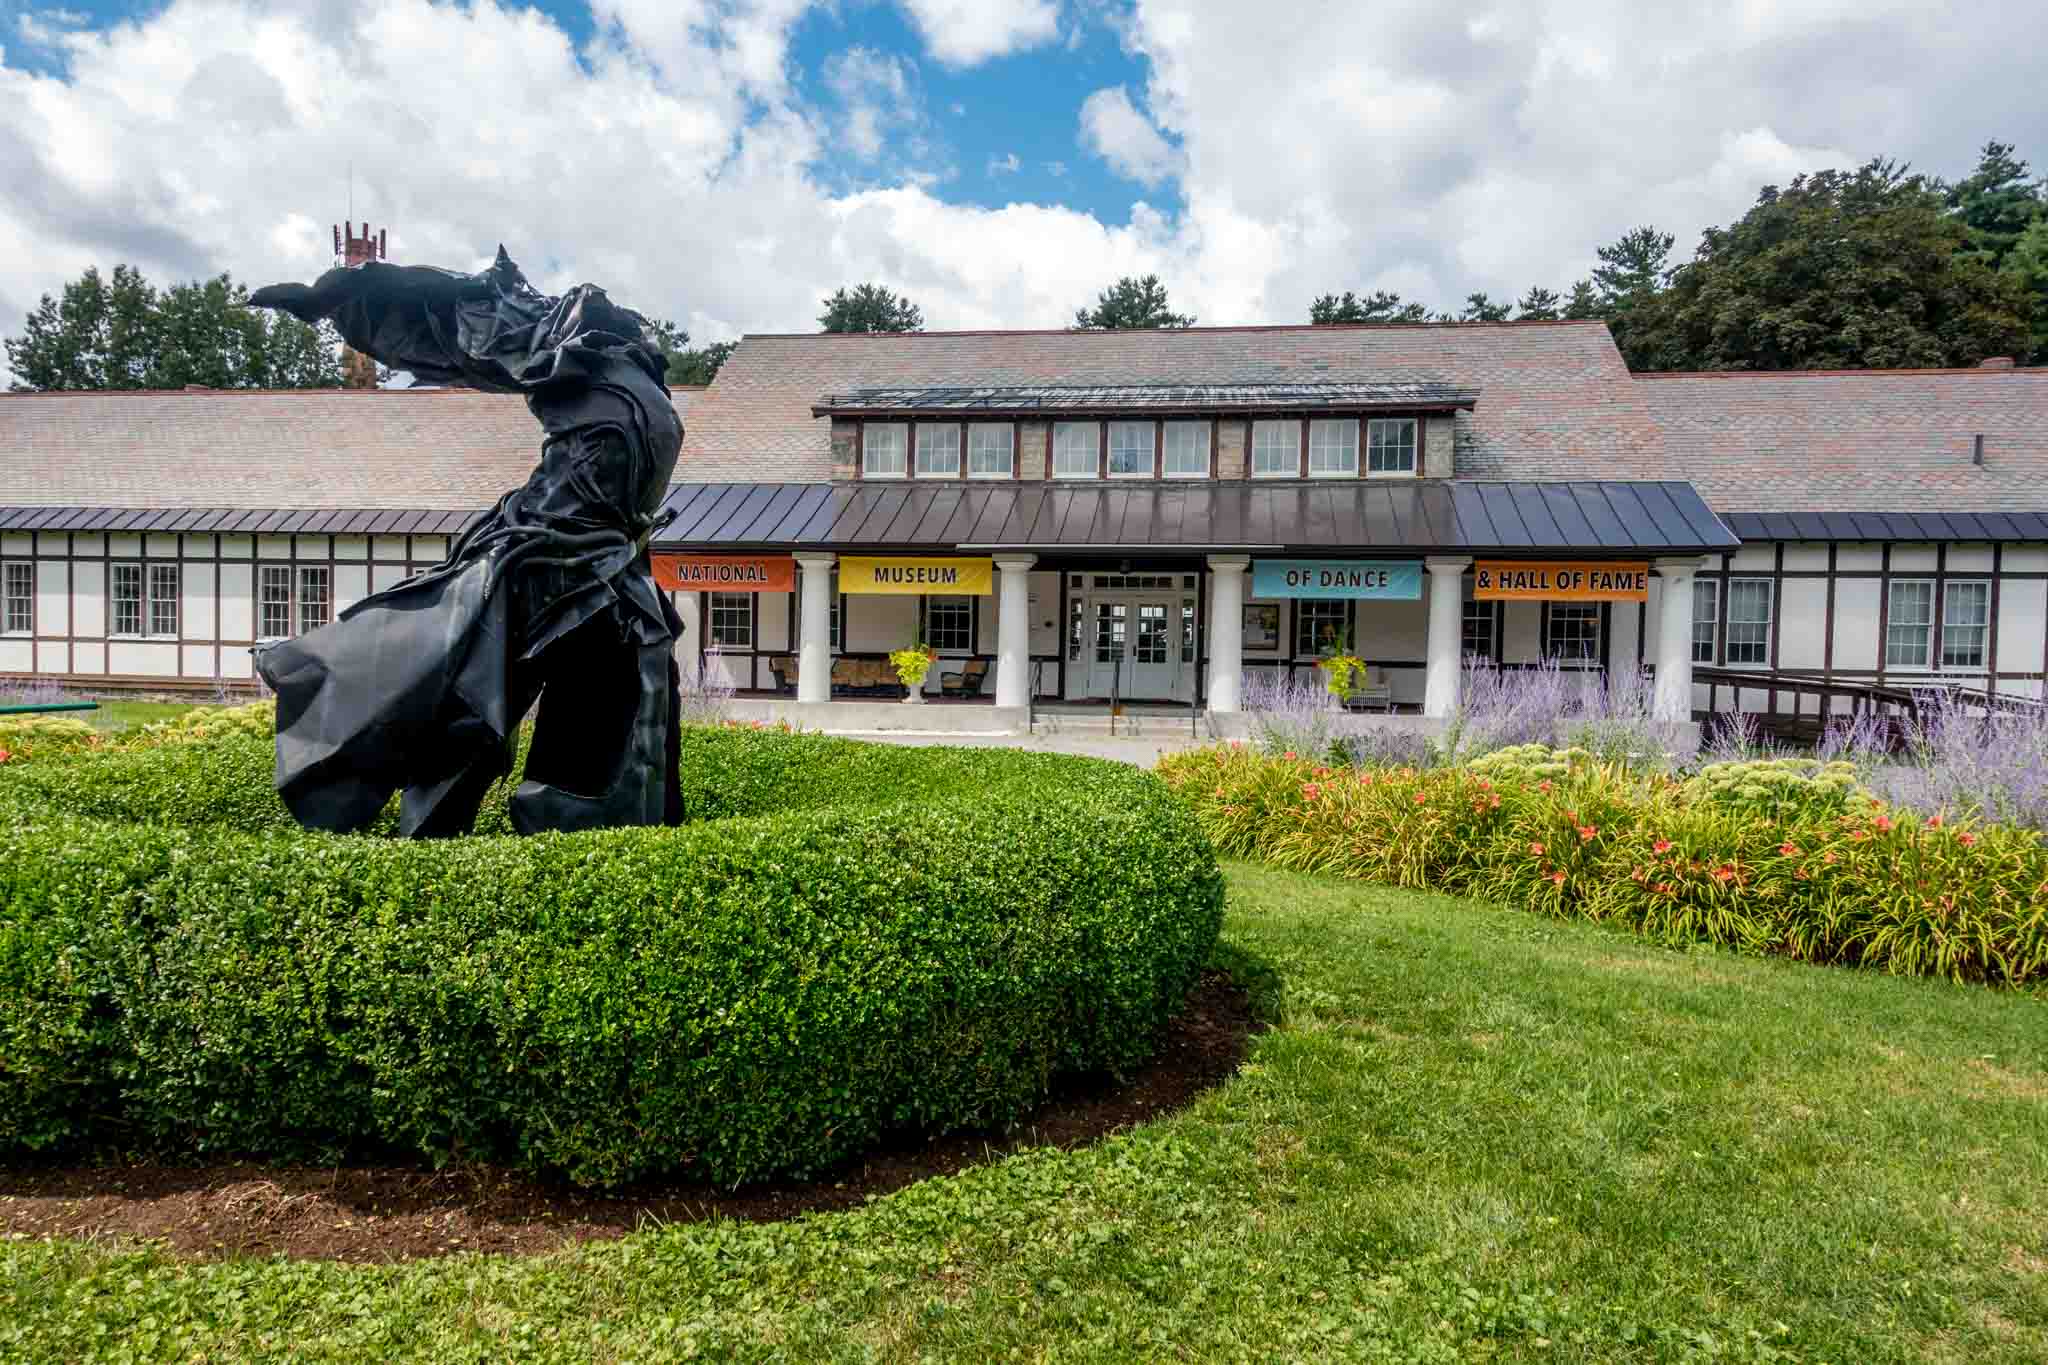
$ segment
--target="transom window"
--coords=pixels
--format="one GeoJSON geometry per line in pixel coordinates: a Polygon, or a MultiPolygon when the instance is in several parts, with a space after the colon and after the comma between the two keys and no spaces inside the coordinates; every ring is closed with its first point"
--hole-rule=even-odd
{"type": "Polygon", "coordinates": [[[1368,473],[1374,475],[1414,474],[1416,470],[1417,440],[1417,421],[1411,417],[1410,418],[1372,419],[1368,422],[1368,473]]]}
{"type": "Polygon", "coordinates": [[[754,609],[757,598],[753,593],[714,593],[708,595],[709,628],[706,634],[712,645],[719,648],[752,649],[754,637],[754,609]]]}
{"type": "Polygon", "coordinates": [[[332,589],[330,568],[325,565],[298,565],[269,564],[261,566],[259,584],[259,639],[282,639],[324,626],[332,620],[332,589]]]}
{"type": "Polygon", "coordinates": [[[1770,643],[1773,591],[1772,580],[1759,578],[1737,578],[1730,581],[1728,588],[1728,620],[1726,634],[1726,660],[1729,665],[1768,665],[1770,661],[1770,643]]]}
{"type": "Polygon", "coordinates": [[[1148,421],[1118,421],[1109,424],[1109,474],[1113,477],[1150,477],[1154,467],[1155,443],[1154,424],[1148,421]]]}
{"type": "Polygon", "coordinates": [[[1014,429],[1010,423],[979,423],[968,426],[968,471],[971,478],[1010,478],[1014,470],[1014,429]]]}
{"type": "Polygon", "coordinates": [[[916,428],[916,472],[919,477],[957,477],[960,472],[960,448],[961,428],[954,424],[921,423],[916,428]]]}
{"type": "Polygon", "coordinates": [[[1986,581],[1951,581],[1945,585],[1941,635],[1943,668],[1982,668],[1986,662],[1989,612],[1990,584],[1986,581]]]}
{"type": "Polygon", "coordinates": [[[901,423],[866,423],[862,432],[863,470],[864,477],[904,477],[907,472],[908,428],[901,423]]]}
{"type": "Polygon", "coordinates": [[[34,588],[33,564],[26,561],[13,561],[0,566],[0,630],[8,634],[30,634],[33,629],[34,588]]]}
{"type": "Polygon", "coordinates": [[[1719,626],[1719,600],[1720,586],[1719,581],[1696,577],[1694,581],[1692,634],[1691,652],[1693,662],[1712,665],[1716,660],[1716,648],[1719,626]]]}
{"type": "Polygon", "coordinates": [[[1054,450],[1053,473],[1056,478],[1092,478],[1098,474],[1100,451],[1100,424],[1095,422],[1056,422],[1054,426],[1054,450]]]}
{"type": "Polygon", "coordinates": [[[971,653],[973,645],[973,599],[965,596],[935,596],[923,598],[923,638],[928,647],[936,651],[950,653],[971,653]]]}
{"type": "Polygon", "coordinates": [[[1600,655],[1600,624],[1599,603],[1550,603],[1546,633],[1546,652],[1551,657],[1565,663],[1597,663],[1600,655]]]}
{"type": "Polygon", "coordinates": [[[1204,477],[1208,475],[1210,464],[1210,424],[1205,421],[1170,421],[1165,424],[1163,435],[1163,472],[1166,477],[1204,477]]]}
{"type": "Polygon", "coordinates": [[[1296,654],[1300,657],[1321,657],[1334,652],[1345,643],[1349,622],[1348,603],[1342,600],[1320,599],[1300,599],[1295,602],[1296,654]]]}
{"type": "Polygon", "coordinates": [[[1885,663],[1888,668],[1926,668],[1930,665],[1933,625],[1934,582],[1926,579],[1901,579],[1892,582],[1889,594],[1885,648],[1885,663]]]}
{"type": "Polygon", "coordinates": [[[177,636],[179,626],[179,566],[167,563],[144,565],[137,563],[118,563],[111,566],[112,636],[177,636]]]}
{"type": "Polygon", "coordinates": [[[1355,419],[1313,420],[1309,428],[1308,471],[1311,476],[1356,475],[1358,467],[1358,423],[1355,419]]]}
{"type": "Polygon", "coordinates": [[[1299,420],[1259,420],[1253,423],[1252,456],[1251,473],[1256,477],[1281,477],[1298,475],[1300,467],[1301,426],[1299,420]]]}
{"type": "Polygon", "coordinates": [[[1497,604],[1493,602],[1467,599],[1463,603],[1461,635],[1462,651],[1466,659],[1491,662],[1495,656],[1497,604]]]}

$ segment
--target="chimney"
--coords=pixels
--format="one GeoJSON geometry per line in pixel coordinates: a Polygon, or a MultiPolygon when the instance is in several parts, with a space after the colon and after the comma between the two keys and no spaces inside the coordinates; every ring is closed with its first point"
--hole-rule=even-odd
{"type": "MultiPolygon", "coordinates": [[[[380,229],[373,236],[368,223],[363,222],[359,236],[352,222],[337,226],[333,230],[335,255],[340,265],[351,268],[387,259],[387,239],[385,230],[380,229]]],[[[376,387],[376,365],[371,358],[344,347],[341,360],[345,387],[356,389],[369,389],[376,387]]]]}
{"type": "Polygon", "coordinates": [[[2015,368],[2015,358],[2008,356],[1986,358],[1978,363],[1977,368],[1993,370],[2010,370],[2015,368]]]}

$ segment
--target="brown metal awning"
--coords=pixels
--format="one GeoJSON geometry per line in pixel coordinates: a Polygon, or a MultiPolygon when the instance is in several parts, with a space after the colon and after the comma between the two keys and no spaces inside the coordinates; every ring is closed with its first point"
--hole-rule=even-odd
{"type": "Polygon", "coordinates": [[[418,509],[162,508],[104,508],[69,506],[0,507],[0,531],[154,532],[269,534],[457,534],[482,515],[484,511],[422,511],[418,509]]]}
{"type": "Polygon", "coordinates": [[[1417,552],[1551,553],[1556,551],[1679,554],[1732,550],[1741,544],[1688,483],[1676,481],[1513,482],[1413,480],[1218,482],[978,482],[900,481],[808,484],[689,483],[673,488],[665,505],[677,515],[654,543],[663,549],[772,549],[1116,551],[1325,551],[1338,549],[1417,552]]]}
{"type": "Polygon", "coordinates": [[[2048,540],[2048,512],[1856,512],[1725,513],[1722,520],[1744,541],[1870,541],[2006,542],[2048,540]]]}

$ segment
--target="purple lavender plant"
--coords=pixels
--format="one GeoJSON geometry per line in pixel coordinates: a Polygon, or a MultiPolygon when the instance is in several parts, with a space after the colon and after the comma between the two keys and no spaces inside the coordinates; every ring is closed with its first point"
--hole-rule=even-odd
{"type": "Polygon", "coordinates": [[[1317,682],[1292,680],[1280,669],[1247,669],[1241,685],[1242,706],[1250,717],[1251,737],[1258,748],[1273,755],[1289,752],[1320,758],[1331,756],[1340,734],[1342,714],[1332,709],[1328,691],[1317,682]]]}
{"type": "Polygon", "coordinates": [[[1986,714],[1943,697],[1923,705],[1917,720],[1908,727],[1905,754],[1886,760],[1877,742],[1850,726],[1832,727],[1825,752],[1850,757],[1864,767],[1864,783],[1888,801],[1928,814],[1943,813],[2048,831],[2048,708],[1986,714]]]}

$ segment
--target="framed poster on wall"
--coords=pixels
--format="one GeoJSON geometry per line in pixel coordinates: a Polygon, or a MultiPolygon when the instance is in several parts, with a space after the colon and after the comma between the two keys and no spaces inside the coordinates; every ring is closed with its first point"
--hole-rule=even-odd
{"type": "Polygon", "coordinates": [[[1244,604],[1242,620],[1242,648],[1249,650],[1275,650],[1279,644],[1279,605],[1269,604],[1244,604]]]}

